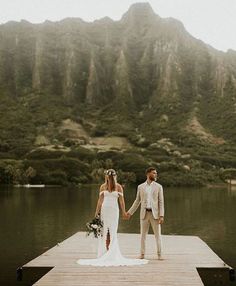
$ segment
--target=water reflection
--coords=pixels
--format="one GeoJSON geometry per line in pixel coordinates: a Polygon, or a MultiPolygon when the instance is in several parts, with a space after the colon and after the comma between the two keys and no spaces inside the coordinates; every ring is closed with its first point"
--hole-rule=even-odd
{"type": "MultiPolygon", "coordinates": [[[[74,189],[67,188],[55,189],[25,189],[1,188],[0,193],[0,243],[1,247],[0,256],[0,266],[1,272],[0,281],[0,285],[14,285],[15,277],[15,269],[19,266],[27,262],[62,240],[76,232],[85,230],[85,223],[93,217],[95,210],[98,193],[98,186],[92,185],[74,189]]],[[[164,234],[174,234],[195,235],[199,236],[211,246],[216,253],[232,266],[236,268],[236,240],[235,217],[236,191],[226,189],[183,189],[165,188],[165,223],[162,229],[164,234]]],[[[139,209],[129,222],[120,219],[119,232],[139,232],[139,209]]],[[[128,209],[135,198],[136,192],[135,188],[126,188],[125,193],[126,205],[128,209]]]]}

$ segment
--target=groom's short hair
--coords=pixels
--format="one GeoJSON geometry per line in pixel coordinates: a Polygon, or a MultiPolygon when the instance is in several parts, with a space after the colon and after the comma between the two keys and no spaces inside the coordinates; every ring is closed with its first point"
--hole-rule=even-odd
{"type": "Polygon", "coordinates": [[[151,172],[156,170],[156,168],[152,167],[150,167],[146,169],[145,173],[146,175],[151,172]]]}

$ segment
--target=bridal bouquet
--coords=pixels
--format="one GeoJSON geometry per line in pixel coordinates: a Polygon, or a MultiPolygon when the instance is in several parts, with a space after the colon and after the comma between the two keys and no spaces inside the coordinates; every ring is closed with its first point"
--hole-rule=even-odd
{"type": "Polygon", "coordinates": [[[96,238],[98,238],[100,236],[102,236],[103,223],[100,218],[101,217],[95,217],[95,218],[90,221],[91,222],[86,223],[87,231],[87,236],[89,236],[92,232],[94,236],[96,238]]]}

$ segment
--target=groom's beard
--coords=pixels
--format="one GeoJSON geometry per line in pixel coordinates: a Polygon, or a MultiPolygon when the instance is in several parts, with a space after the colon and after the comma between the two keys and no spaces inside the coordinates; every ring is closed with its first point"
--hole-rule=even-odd
{"type": "Polygon", "coordinates": [[[150,177],[149,179],[152,181],[156,181],[156,177],[150,177]]]}

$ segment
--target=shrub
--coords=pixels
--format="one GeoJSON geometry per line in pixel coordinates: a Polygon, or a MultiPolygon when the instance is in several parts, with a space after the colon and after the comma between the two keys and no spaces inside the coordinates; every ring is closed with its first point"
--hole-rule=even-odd
{"type": "Polygon", "coordinates": [[[30,160],[36,160],[53,159],[60,158],[66,152],[60,151],[52,151],[42,148],[34,150],[33,151],[27,154],[26,158],[30,160]]]}

